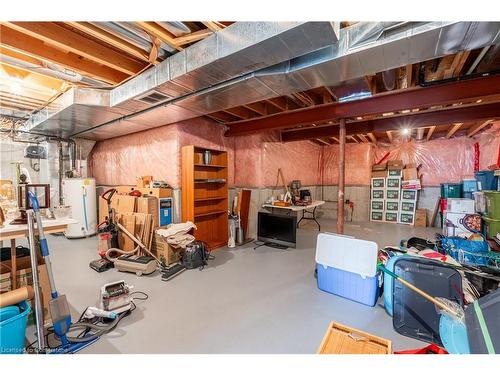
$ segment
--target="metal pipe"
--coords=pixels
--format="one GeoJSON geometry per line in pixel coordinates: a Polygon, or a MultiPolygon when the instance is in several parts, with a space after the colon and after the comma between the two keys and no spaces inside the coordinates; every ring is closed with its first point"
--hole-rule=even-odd
{"type": "Polygon", "coordinates": [[[30,252],[30,256],[32,272],[32,279],[34,292],[35,318],[36,322],[37,344],[38,352],[43,353],[46,347],[44,331],[43,327],[44,323],[43,312],[43,307],[41,297],[41,288],[39,283],[37,253],[35,240],[34,215],[33,209],[26,210],[27,217],[28,233],[28,237],[30,252]]]}
{"type": "Polygon", "coordinates": [[[58,185],[59,203],[60,205],[64,205],[63,192],[63,175],[64,171],[63,164],[63,154],[62,143],[60,140],[58,143],[59,161],[58,168],[59,166],[58,181],[58,185]]]}
{"type": "Polygon", "coordinates": [[[338,165],[339,169],[338,176],[338,198],[337,221],[337,234],[344,234],[344,219],[345,215],[344,204],[345,174],[345,150],[346,136],[345,119],[341,118],[339,126],[339,158],[338,165]]]}

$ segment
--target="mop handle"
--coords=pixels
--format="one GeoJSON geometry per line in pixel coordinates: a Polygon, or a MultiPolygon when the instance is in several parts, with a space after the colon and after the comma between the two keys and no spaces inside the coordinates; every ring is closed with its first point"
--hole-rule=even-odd
{"type": "Polygon", "coordinates": [[[52,271],[51,263],[49,255],[49,250],[47,240],[44,233],[42,222],[40,214],[40,206],[36,195],[32,192],[28,190],[28,194],[34,214],[39,236],[40,248],[42,255],[44,259],[47,271],[51,293],[52,298],[58,298],[58,293],[56,289],[52,271]]]}
{"type": "Polygon", "coordinates": [[[440,308],[446,311],[456,317],[459,317],[456,311],[455,311],[446,305],[415,286],[406,281],[396,274],[390,271],[382,265],[378,265],[378,268],[385,273],[386,273],[406,286],[428,300],[440,308]]]}

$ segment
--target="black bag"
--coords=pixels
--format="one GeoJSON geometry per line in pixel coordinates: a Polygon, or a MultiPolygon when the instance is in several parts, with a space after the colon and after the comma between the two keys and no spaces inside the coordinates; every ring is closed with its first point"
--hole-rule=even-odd
{"type": "Polygon", "coordinates": [[[210,253],[207,246],[205,242],[199,241],[194,241],[187,246],[182,255],[182,263],[187,269],[191,269],[198,268],[203,269],[204,266],[208,264],[210,253]]]}

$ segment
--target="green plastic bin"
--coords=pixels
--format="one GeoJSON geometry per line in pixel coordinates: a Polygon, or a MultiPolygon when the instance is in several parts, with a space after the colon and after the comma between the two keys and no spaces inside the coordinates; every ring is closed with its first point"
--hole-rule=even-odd
{"type": "Polygon", "coordinates": [[[491,238],[495,237],[499,232],[500,234],[500,220],[495,220],[484,216],[482,217],[484,225],[483,228],[483,233],[487,238],[491,238]]]}
{"type": "Polygon", "coordinates": [[[462,192],[462,184],[460,183],[445,183],[441,184],[441,197],[444,198],[461,198],[462,192]]]}
{"type": "Polygon", "coordinates": [[[500,220],[500,191],[484,190],[483,192],[485,196],[486,205],[485,210],[485,214],[488,218],[496,220],[500,220]]]}

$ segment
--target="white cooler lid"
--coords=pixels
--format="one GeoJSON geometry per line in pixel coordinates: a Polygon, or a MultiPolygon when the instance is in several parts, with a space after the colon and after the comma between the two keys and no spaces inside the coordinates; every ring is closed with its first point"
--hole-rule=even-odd
{"type": "Polygon", "coordinates": [[[358,274],[367,277],[372,277],[376,275],[377,271],[377,266],[378,246],[375,242],[357,239],[353,237],[346,236],[330,233],[321,233],[317,235],[316,254],[316,263],[323,265],[358,274]]]}

